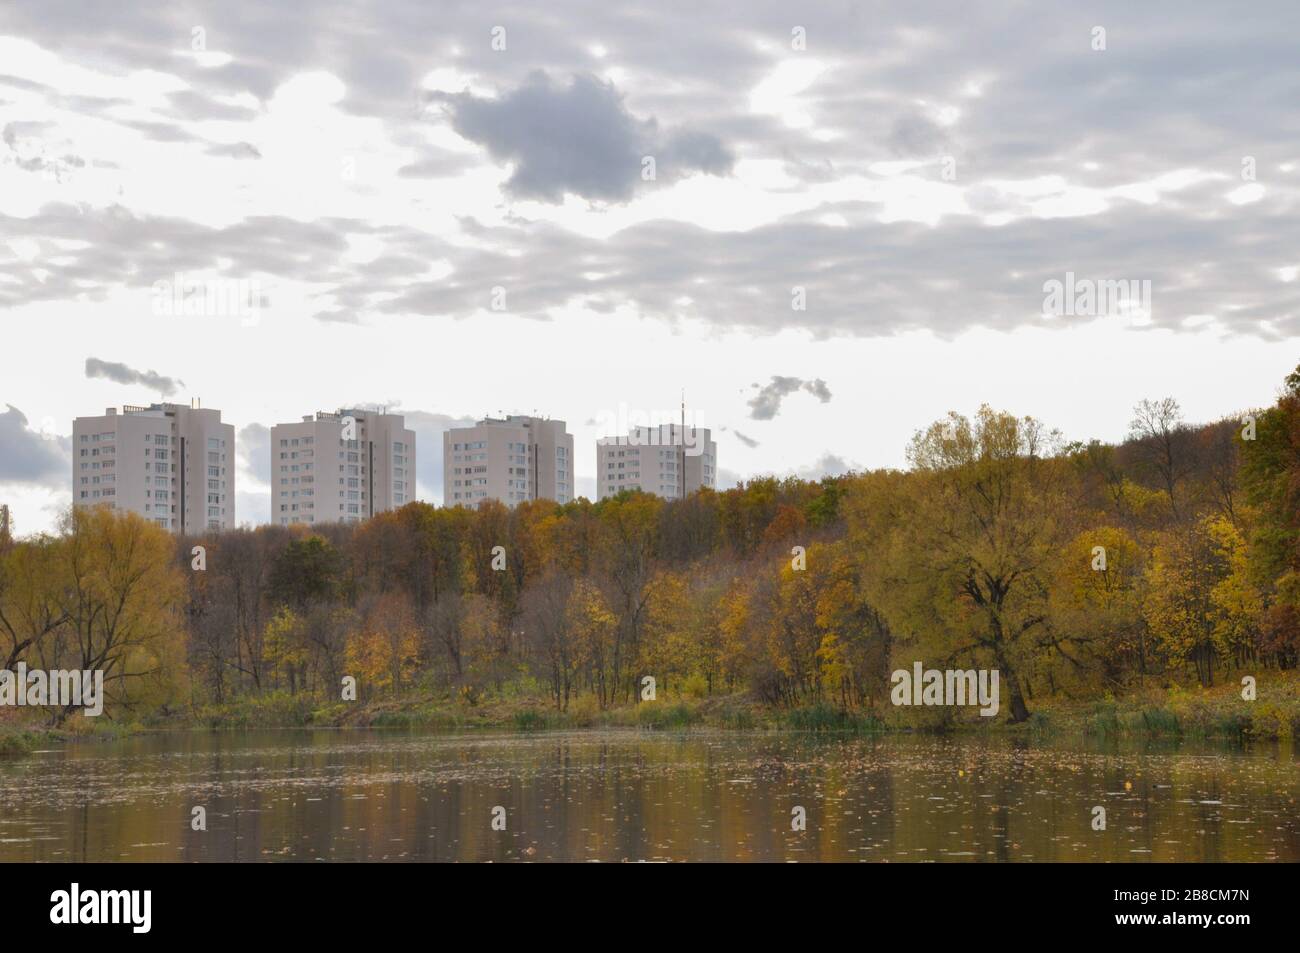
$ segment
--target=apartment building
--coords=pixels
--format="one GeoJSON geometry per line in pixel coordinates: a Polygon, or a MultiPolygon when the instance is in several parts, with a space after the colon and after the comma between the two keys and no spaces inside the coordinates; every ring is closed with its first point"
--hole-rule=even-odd
{"type": "Polygon", "coordinates": [[[471,427],[454,428],[444,432],[444,503],[448,506],[463,505],[472,506],[488,499],[496,499],[510,506],[530,499],[550,499],[562,504],[574,500],[573,437],[567,433],[565,422],[528,416],[512,415],[502,419],[486,418],[471,427]]]}
{"type": "Polygon", "coordinates": [[[73,425],[73,501],[75,505],[105,505],[137,514],[176,533],[194,533],[235,528],[235,437],[233,425],[222,423],[219,410],[157,402],[148,406],[125,405],[121,411],[108,407],[103,415],[75,418],[73,425]]]}
{"type": "Polygon", "coordinates": [[[703,487],[716,488],[716,446],[708,429],[668,423],[657,426],[634,426],[627,435],[603,437],[597,441],[597,499],[603,499],[625,490],[640,490],[668,499],[680,499],[703,487]]]}
{"type": "Polygon", "coordinates": [[[358,522],[380,512],[395,509],[415,499],[416,461],[415,432],[406,428],[403,415],[344,408],[336,412],[321,412],[303,417],[300,422],[275,425],[271,428],[272,496],[271,520],[281,525],[344,522],[358,522]]]}

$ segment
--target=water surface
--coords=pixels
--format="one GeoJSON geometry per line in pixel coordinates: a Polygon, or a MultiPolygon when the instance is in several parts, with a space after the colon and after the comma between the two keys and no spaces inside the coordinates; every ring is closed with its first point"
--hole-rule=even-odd
{"type": "Polygon", "coordinates": [[[1300,860],[1300,764],[1290,744],[1135,746],[1031,743],[1007,738],[862,737],[730,731],[674,733],[609,730],[515,734],[306,730],[238,733],[175,732],[141,735],[114,742],[82,742],[0,763],[0,861],[543,861],[1290,861],[1300,860]],[[194,806],[206,808],[207,831],[190,829],[194,806]],[[1106,808],[1106,831],[1092,830],[1094,806],[1106,808]],[[793,808],[806,810],[807,830],[791,830],[793,808]],[[505,831],[493,830],[494,807],[505,807],[505,831]]]}

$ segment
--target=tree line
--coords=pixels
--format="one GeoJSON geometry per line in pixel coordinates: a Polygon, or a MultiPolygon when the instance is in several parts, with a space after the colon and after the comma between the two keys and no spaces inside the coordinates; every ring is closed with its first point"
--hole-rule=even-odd
{"type": "Polygon", "coordinates": [[[983,408],[970,418],[953,413],[914,435],[906,468],[808,480],[760,478],[723,492],[703,490],[676,502],[633,491],[606,500],[439,508],[418,501],[358,524],[242,529],[179,540],[136,516],[93,507],[70,510],[55,533],[0,541],[0,659],[5,667],[103,669],[111,712],[119,715],[175,712],[275,692],[337,700],[342,677],[355,676],[363,700],[454,693],[469,703],[505,689],[531,691],[561,711],[583,696],[603,708],[637,701],[642,676],[653,675],[659,692],[699,697],[743,691],[775,707],[822,703],[869,711],[888,704],[889,671],[921,659],[929,666],[999,669],[1011,719],[1024,720],[1038,698],[1088,698],[1177,681],[1208,686],[1241,669],[1295,669],[1300,646],[1300,368],[1270,408],[1206,425],[1188,425],[1174,399],[1140,402],[1123,443],[1067,443],[1037,420],[983,408]]]}

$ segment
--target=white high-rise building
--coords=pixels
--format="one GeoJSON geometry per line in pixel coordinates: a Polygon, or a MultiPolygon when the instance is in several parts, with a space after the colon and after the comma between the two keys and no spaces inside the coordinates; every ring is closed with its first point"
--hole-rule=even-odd
{"type": "Polygon", "coordinates": [[[219,410],[159,403],[146,406],[125,405],[121,412],[109,407],[102,416],[78,417],[73,422],[73,501],[75,505],[105,505],[134,512],[162,527],[181,534],[230,529],[235,527],[235,437],[233,425],[221,423],[219,410]]]}
{"type": "Polygon", "coordinates": [[[564,421],[513,415],[502,419],[487,418],[470,427],[454,428],[444,432],[444,503],[448,506],[462,505],[471,506],[488,499],[495,499],[509,505],[532,499],[550,499],[562,504],[574,500],[573,437],[567,433],[564,421]]]}
{"type": "Polygon", "coordinates": [[[680,499],[703,487],[716,488],[716,446],[708,429],[667,423],[657,426],[635,426],[626,435],[604,437],[597,440],[597,499],[603,499],[625,490],[640,490],[668,499],[680,499]]]}
{"type": "Polygon", "coordinates": [[[416,461],[415,431],[405,427],[403,415],[342,408],[336,413],[321,412],[303,417],[300,422],[275,425],[271,430],[272,522],[282,525],[356,522],[380,512],[396,509],[415,499],[416,461]]]}

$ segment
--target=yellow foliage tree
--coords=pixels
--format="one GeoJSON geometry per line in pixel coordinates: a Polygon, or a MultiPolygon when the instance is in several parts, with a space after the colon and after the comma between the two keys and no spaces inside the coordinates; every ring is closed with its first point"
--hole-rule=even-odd
{"type": "MultiPolygon", "coordinates": [[[[161,707],[184,698],[184,627],[178,611],[184,586],[172,535],[136,514],[101,507],[71,509],[62,520],[60,537],[53,543],[51,566],[57,602],[64,621],[54,638],[39,643],[38,659],[46,667],[102,671],[108,703],[129,710],[146,705],[161,707]]],[[[59,716],[59,720],[71,713],[69,708],[59,716]]]]}
{"type": "Polygon", "coordinates": [[[609,662],[613,652],[618,621],[598,588],[586,580],[579,580],[574,584],[568,603],[568,626],[573,635],[576,653],[588,673],[602,708],[611,700],[615,687],[610,676],[609,662]]]}
{"type": "Polygon", "coordinates": [[[407,600],[397,593],[389,593],[380,598],[363,620],[361,626],[348,639],[345,655],[350,674],[354,672],[362,686],[382,692],[400,692],[417,666],[420,648],[420,633],[407,600]]]}

